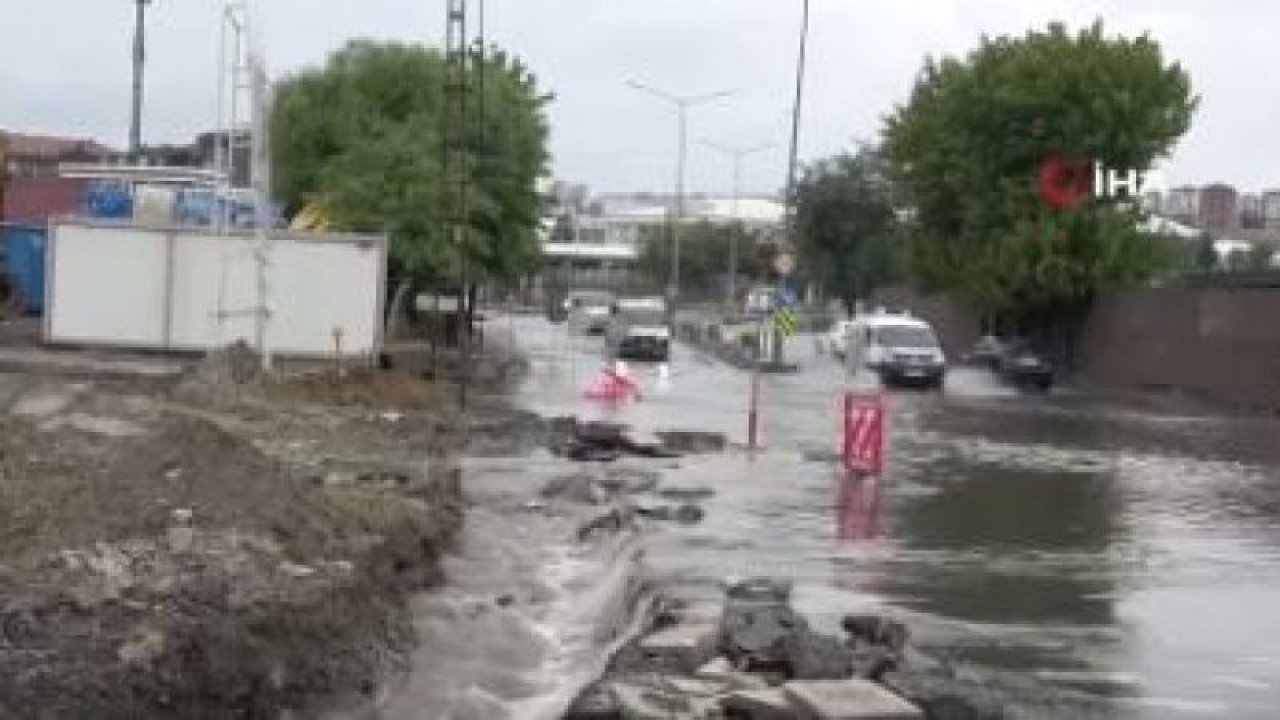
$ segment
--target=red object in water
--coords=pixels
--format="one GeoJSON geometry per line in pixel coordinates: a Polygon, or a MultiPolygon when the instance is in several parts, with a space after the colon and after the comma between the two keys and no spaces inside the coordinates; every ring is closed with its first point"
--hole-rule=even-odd
{"type": "Polygon", "coordinates": [[[640,396],[638,387],[632,379],[610,368],[603,371],[592,380],[584,394],[588,399],[615,402],[621,402],[633,395],[638,400],[640,396]]]}
{"type": "Polygon", "coordinates": [[[842,461],[846,470],[867,475],[879,475],[883,468],[885,434],[884,430],[885,406],[881,395],[858,395],[847,393],[844,400],[842,449],[842,461]]]}
{"type": "Polygon", "coordinates": [[[1054,210],[1063,210],[1075,207],[1084,201],[1093,191],[1093,163],[1088,160],[1072,161],[1057,153],[1048,156],[1041,165],[1038,176],[1038,189],[1041,199],[1054,210]]]}

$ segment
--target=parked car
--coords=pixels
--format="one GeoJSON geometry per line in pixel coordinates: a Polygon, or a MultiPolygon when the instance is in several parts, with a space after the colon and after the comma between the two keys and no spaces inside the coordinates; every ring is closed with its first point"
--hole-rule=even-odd
{"type": "Polygon", "coordinates": [[[615,358],[666,362],[670,356],[671,331],[668,323],[666,303],[660,298],[619,299],[612,306],[606,333],[606,343],[609,351],[615,358]]]}
{"type": "Polygon", "coordinates": [[[906,385],[940,388],[945,384],[946,358],[933,329],[927,322],[905,313],[892,313],[881,310],[874,313],[856,316],[846,330],[846,355],[856,372],[863,368],[877,372],[885,385],[906,385]]]}
{"type": "Polygon", "coordinates": [[[570,331],[591,335],[601,335],[606,332],[615,298],[613,294],[603,291],[575,290],[568,293],[565,302],[570,331]]]}
{"type": "Polygon", "coordinates": [[[966,363],[988,368],[994,371],[998,370],[1001,359],[1005,351],[1005,343],[998,337],[992,334],[987,334],[980,338],[969,353],[965,355],[964,359],[966,363]]]}
{"type": "Polygon", "coordinates": [[[1013,386],[1021,388],[1028,388],[1044,391],[1050,390],[1055,381],[1055,373],[1052,363],[1042,354],[1034,350],[1030,343],[1024,340],[1015,340],[1004,345],[995,370],[1001,379],[1013,386]]]}

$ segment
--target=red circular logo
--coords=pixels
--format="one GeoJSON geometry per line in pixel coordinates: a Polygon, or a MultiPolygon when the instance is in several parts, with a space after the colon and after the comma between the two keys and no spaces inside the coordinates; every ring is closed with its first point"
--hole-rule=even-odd
{"type": "Polygon", "coordinates": [[[1072,161],[1056,153],[1048,156],[1041,164],[1038,175],[1038,189],[1041,199],[1054,210],[1063,210],[1075,207],[1084,201],[1093,191],[1093,163],[1088,159],[1072,161]]]}

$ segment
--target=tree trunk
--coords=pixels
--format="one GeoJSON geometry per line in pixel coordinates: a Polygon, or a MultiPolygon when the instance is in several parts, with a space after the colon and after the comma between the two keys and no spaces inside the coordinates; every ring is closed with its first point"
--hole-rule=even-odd
{"type": "Polygon", "coordinates": [[[384,340],[398,339],[403,331],[403,322],[405,311],[405,304],[413,285],[407,280],[401,280],[394,293],[384,321],[384,340]]]}

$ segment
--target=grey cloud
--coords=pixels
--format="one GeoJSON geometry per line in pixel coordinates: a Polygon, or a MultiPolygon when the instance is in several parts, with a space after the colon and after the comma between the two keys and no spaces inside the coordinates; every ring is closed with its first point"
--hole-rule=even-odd
{"type": "MultiPolygon", "coordinates": [[[[750,160],[746,180],[752,191],[774,190],[782,184],[799,0],[486,0],[491,38],[525,57],[557,99],[552,111],[557,175],[603,188],[668,189],[674,178],[674,117],[669,108],[623,85],[632,78],[684,94],[735,88],[737,96],[694,113],[690,135],[743,144],[775,141],[779,149],[750,160]]],[[[1204,102],[1194,127],[1165,168],[1172,182],[1232,181],[1246,188],[1279,183],[1280,145],[1271,138],[1280,116],[1280,87],[1266,82],[1273,55],[1272,29],[1280,26],[1280,6],[1261,0],[1248,0],[1213,6],[1193,0],[813,0],[815,22],[801,155],[812,158],[849,148],[856,139],[874,137],[884,114],[904,98],[925,55],[964,53],[984,34],[1019,33],[1057,18],[1079,26],[1101,16],[1112,30],[1133,33],[1149,30],[1191,73],[1204,102]]],[[[21,20],[20,31],[10,22],[0,52],[0,126],[90,134],[120,145],[127,125],[131,4],[128,0],[4,0],[8,17],[21,20]]],[[[283,73],[318,62],[352,36],[433,42],[441,40],[444,3],[415,0],[254,0],[255,27],[274,73],[283,73]]],[[[151,13],[146,129],[149,141],[180,141],[214,123],[218,0],[155,0],[151,13]]],[[[696,189],[726,189],[728,162],[695,146],[691,155],[690,186],[696,189]]]]}

